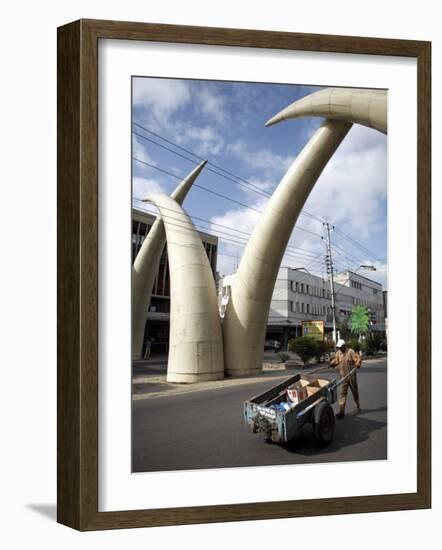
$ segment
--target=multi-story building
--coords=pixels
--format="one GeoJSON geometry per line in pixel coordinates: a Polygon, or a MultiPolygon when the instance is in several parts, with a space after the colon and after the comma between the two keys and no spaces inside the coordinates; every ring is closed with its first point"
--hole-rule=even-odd
{"type": "Polygon", "coordinates": [[[385,331],[385,321],[384,298],[382,285],[360,274],[349,271],[345,271],[337,274],[335,278],[336,316],[338,321],[342,321],[351,314],[352,309],[358,305],[362,305],[368,308],[370,315],[371,330],[385,331]]]}
{"type": "MultiPolygon", "coordinates": [[[[332,327],[332,314],[330,285],[329,281],[310,273],[303,268],[296,269],[281,267],[278,274],[272,298],[267,329],[266,340],[279,340],[282,349],[286,349],[288,340],[294,337],[302,335],[302,321],[320,320],[324,321],[325,332],[331,337],[332,327]]],[[[346,319],[356,305],[365,305],[369,308],[373,330],[385,331],[382,286],[378,283],[360,275],[349,271],[337,274],[335,278],[335,299],[336,317],[338,324],[346,319]]],[[[219,295],[220,315],[224,316],[230,294],[230,289],[235,276],[229,275],[220,280],[218,290],[219,295]]]]}
{"type": "MultiPolygon", "coordinates": [[[[167,246],[165,246],[154,283],[150,305],[149,305],[145,332],[145,336],[150,338],[152,342],[151,347],[152,354],[159,353],[167,353],[168,349],[170,317],[170,278],[168,265],[167,246]]],[[[134,261],[146,236],[151,228],[156,218],[155,216],[133,207],[132,212],[132,262],[134,261]]],[[[218,237],[200,231],[200,235],[210,263],[215,280],[216,274],[218,242],[218,237]]]]}
{"type": "Polygon", "coordinates": [[[282,349],[286,349],[289,339],[302,335],[302,322],[312,320],[323,320],[326,333],[332,331],[332,316],[330,286],[327,281],[310,273],[304,269],[294,269],[282,266],[279,271],[272,298],[269,316],[266,338],[270,340],[278,340],[281,344],[282,349]]]}

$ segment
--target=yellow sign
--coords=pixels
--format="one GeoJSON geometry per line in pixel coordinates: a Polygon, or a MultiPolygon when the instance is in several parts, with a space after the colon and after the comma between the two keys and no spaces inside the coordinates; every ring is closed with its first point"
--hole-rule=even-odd
{"type": "Polygon", "coordinates": [[[314,320],[310,321],[302,321],[302,336],[308,336],[316,340],[320,341],[324,341],[324,320],[314,320]]]}

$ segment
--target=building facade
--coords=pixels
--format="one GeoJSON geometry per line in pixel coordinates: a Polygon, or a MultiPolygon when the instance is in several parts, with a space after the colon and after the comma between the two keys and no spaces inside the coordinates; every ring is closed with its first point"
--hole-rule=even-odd
{"type": "MultiPolygon", "coordinates": [[[[286,349],[289,339],[302,335],[302,321],[323,321],[326,334],[330,339],[333,326],[330,285],[329,281],[310,273],[303,268],[296,269],[280,267],[273,294],[269,313],[266,340],[277,340],[281,345],[281,349],[286,349]]],[[[335,303],[337,324],[346,320],[350,315],[353,308],[357,305],[366,305],[369,309],[371,326],[372,330],[385,331],[385,322],[383,292],[380,284],[358,274],[348,271],[339,273],[335,277],[335,303]]],[[[220,280],[218,289],[220,313],[223,317],[230,295],[230,291],[235,275],[229,275],[220,280]]]]}
{"type": "MultiPolygon", "coordinates": [[[[145,331],[145,338],[150,338],[151,342],[151,354],[164,354],[168,352],[169,338],[170,312],[170,278],[166,245],[163,251],[154,284],[152,294],[151,301],[149,306],[145,331]]],[[[132,212],[132,263],[140,249],[145,238],[149,232],[157,216],[155,216],[133,207],[132,212]]],[[[210,263],[215,280],[216,276],[218,241],[218,237],[203,232],[199,232],[210,263]]]]}
{"type": "Polygon", "coordinates": [[[358,273],[354,273],[350,271],[345,271],[335,275],[336,314],[338,322],[343,321],[349,317],[353,308],[358,305],[362,305],[368,308],[370,316],[370,325],[372,330],[385,332],[385,321],[384,298],[383,289],[382,285],[358,273]]]}

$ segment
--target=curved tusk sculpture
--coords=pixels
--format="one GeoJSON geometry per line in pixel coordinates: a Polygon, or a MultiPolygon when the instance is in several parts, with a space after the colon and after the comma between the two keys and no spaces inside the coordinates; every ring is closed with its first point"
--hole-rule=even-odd
{"type": "Polygon", "coordinates": [[[261,370],[265,336],[272,294],[279,268],[294,226],[303,206],[319,176],[329,160],[352,126],[351,122],[326,120],[315,133],[296,159],[269,200],[243,254],[233,285],[223,324],[224,350],[226,373],[230,375],[245,375],[261,370]]]}
{"type": "Polygon", "coordinates": [[[215,283],[210,264],[199,234],[190,218],[176,201],[169,196],[159,193],[150,195],[144,200],[153,203],[160,211],[163,221],[166,235],[170,275],[171,306],[170,323],[170,334],[167,381],[183,383],[220,379],[224,378],[223,346],[215,283]]]}
{"type": "MultiPolygon", "coordinates": [[[[132,360],[141,359],[143,346],[145,328],[152,291],[163,249],[166,242],[166,237],[162,220],[159,216],[152,226],[141,247],[135,259],[132,269],[132,360]]],[[[203,161],[182,181],[171,195],[181,205],[192,185],[208,161],[203,161]]]]}
{"type": "Polygon", "coordinates": [[[387,133],[387,90],[382,90],[339,88],[326,88],[305,97],[293,103],[266,122],[266,126],[270,126],[284,120],[310,116],[320,116],[328,119],[349,121],[376,129],[385,134],[387,133]]]}

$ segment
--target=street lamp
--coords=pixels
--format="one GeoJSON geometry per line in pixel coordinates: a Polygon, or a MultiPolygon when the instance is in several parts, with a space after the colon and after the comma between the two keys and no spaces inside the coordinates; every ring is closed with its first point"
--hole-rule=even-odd
{"type": "Polygon", "coordinates": [[[372,265],[362,264],[354,271],[353,272],[349,271],[350,275],[349,276],[344,282],[345,283],[338,283],[340,287],[341,286],[345,286],[346,283],[350,280],[351,276],[351,275],[355,275],[358,271],[362,269],[370,271],[375,271],[377,270],[375,266],[372,265]]]}

